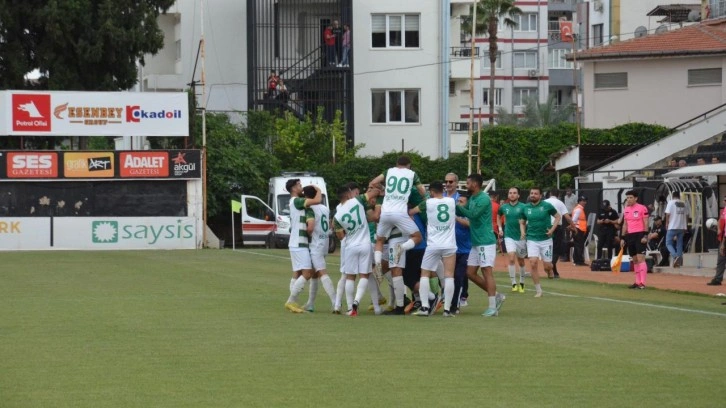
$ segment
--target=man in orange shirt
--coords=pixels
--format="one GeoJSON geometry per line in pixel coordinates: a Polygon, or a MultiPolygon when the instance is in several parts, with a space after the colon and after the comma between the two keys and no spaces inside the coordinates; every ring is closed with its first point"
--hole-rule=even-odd
{"type": "MultiPolygon", "coordinates": [[[[495,191],[490,191],[489,194],[492,206],[492,222],[494,231],[498,231],[498,227],[497,218],[499,217],[498,213],[500,206],[498,193],[495,191]]],[[[497,236],[498,244],[501,253],[506,253],[507,251],[503,247],[503,240],[498,234],[494,234],[497,236]]]]}
{"type": "Polygon", "coordinates": [[[584,196],[580,196],[577,204],[574,208],[572,215],[572,222],[575,227],[573,261],[576,266],[586,266],[584,259],[585,242],[587,234],[587,216],[585,210],[585,206],[587,203],[587,198],[584,196]]]}

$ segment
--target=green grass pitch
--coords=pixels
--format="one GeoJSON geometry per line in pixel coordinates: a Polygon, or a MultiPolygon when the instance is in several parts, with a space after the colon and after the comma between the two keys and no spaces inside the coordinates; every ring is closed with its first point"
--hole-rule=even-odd
{"type": "MultiPolygon", "coordinates": [[[[709,407],[724,406],[726,309],[718,298],[654,290],[632,291],[622,286],[563,280],[543,282],[545,297],[535,300],[531,294],[510,294],[507,273],[495,274],[507,298],[499,318],[481,317],[486,298],[472,286],[470,306],[454,319],[389,316],[374,316],[366,311],[356,318],[331,315],[326,293],[320,288],[315,312],[297,316],[284,310],[290,275],[286,250],[247,249],[241,250],[77,252],[3,252],[0,273],[0,407],[474,407],[709,407]]],[[[328,257],[332,278],[337,282],[337,256],[328,257]]]]}

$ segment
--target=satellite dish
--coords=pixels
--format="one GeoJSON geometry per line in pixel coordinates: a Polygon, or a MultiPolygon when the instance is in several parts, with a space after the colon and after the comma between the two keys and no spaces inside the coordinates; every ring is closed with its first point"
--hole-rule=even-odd
{"type": "Polygon", "coordinates": [[[690,11],[687,17],[687,21],[692,22],[696,22],[701,20],[701,14],[699,10],[693,10],[691,11],[690,11]]]}
{"type": "Polygon", "coordinates": [[[667,26],[663,24],[656,28],[655,33],[658,34],[664,33],[668,31],[668,27],[667,26]]]}
{"type": "Polygon", "coordinates": [[[634,37],[637,38],[643,37],[647,35],[648,34],[647,29],[647,28],[643,26],[640,26],[636,28],[634,32],[634,37]]]}

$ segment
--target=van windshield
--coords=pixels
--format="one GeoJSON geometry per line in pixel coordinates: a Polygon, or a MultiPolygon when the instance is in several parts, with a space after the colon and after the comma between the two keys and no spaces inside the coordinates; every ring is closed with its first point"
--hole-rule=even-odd
{"type": "MultiPolygon", "coordinates": [[[[277,196],[278,212],[279,215],[289,216],[290,214],[289,206],[290,200],[290,194],[280,194],[277,196]]],[[[323,193],[322,198],[322,202],[324,205],[327,201],[325,196],[323,193]]]]}

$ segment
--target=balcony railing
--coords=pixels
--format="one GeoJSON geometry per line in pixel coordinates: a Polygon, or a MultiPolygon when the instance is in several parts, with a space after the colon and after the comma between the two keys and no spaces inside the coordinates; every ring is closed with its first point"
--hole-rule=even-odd
{"type": "Polygon", "coordinates": [[[553,4],[574,5],[577,4],[577,0],[548,0],[548,3],[553,4]]]}
{"type": "MultiPolygon", "coordinates": [[[[451,49],[451,56],[458,57],[471,57],[471,51],[472,51],[471,47],[450,47],[451,49]]],[[[474,56],[478,57],[480,54],[479,47],[475,47],[474,50],[474,56]]]]}
{"type": "MultiPolygon", "coordinates": [[[[469,123],[468,121],[466,122],[449,122],[449,131],[456,132],[468,132],[469,130],[469,123]]],[[[478,123],[479,122],[475,121],[472,124],[472,130],[477,132],[478,128],[478,123]]]]}

